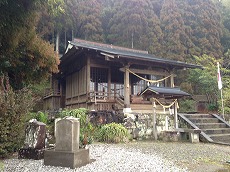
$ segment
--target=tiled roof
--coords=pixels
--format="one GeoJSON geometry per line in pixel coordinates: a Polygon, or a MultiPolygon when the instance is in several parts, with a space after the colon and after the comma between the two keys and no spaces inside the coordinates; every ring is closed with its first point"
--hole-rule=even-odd
{"type": "Polygon", "coordinates": [[[160,97],[172,97],[174,98],[186,96],[190,96],[191,95],[181,90],[179,89],[181,88],[176,88],[164,87],[160,87],[151,86],[147,87],[144,91],[142,91],[141,95],[150,94],[148,93],[153,93],[159,96],[160,97]]]}
{"type": "Polygon", "coordinates": [[[148,52],[146,51],[132,49],[106,44],[99,43],[88,41],[78,39],[74,39],[74,41],[71,41],[68,43],[79,48],[84,48],[102,52],[117,56],[117,57],[132,58],[136,59],[141,60],[149,61],[164,64],[171,65],[179,67],[196,68],[201,68],[203,67],[198,65],[186,63],[184,62],[167,59],[157,57],[152,54],[148,54],[148,52]]]}

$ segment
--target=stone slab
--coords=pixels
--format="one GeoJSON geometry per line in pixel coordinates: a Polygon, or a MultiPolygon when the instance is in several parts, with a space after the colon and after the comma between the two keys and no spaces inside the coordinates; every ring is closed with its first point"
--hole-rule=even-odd
{"type": "Polygon", "coordinates": [[[57,122],[56,131],[56,150],[60,151],[64,151],[69,152],[67,151],[73,152],[78,150],[79,148],[79,141],[80,127],[80,123],[78,119],[79,118],[67,118],[69,119],[64,119],[60,120],[57,122]]]}
{"type": "Polygon", "coordinates": [[[88,164],[89,162],[90,164],[89,153],[89,149],[80,149],[76,151],[70,152],[72,151],[60,151],[52,149],[53,150],[45,150],[44,155],[44,165],[56,166],[67,167],[71,168],[72,169],[80,167],[88,164]]]}
{"type": "Polygon", "coordinates": [[[40,149],[26,148],[21,148],[23,149],[19,149],[18,154],[18,158],[21,159],[30,159],[39,160],[44,158],[44,149],[40,149]]]}

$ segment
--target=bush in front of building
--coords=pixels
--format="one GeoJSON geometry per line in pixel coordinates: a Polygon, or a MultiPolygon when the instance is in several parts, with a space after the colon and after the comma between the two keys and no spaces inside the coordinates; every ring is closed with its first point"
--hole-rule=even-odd
{"type": "Polygon", "coordinates": [[[98,141],[102,142],[111,143],[115,143],[124,142],[128,141],[129,137],[129,135],[128,131],[122,124],[114,123],[111,123],[103,125],[97,130],[97,133],[95,134],[98,141]]]}

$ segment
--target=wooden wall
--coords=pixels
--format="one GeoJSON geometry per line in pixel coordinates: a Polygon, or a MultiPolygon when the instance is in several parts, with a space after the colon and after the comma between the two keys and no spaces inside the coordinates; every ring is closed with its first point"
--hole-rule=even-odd
{"type": "Polygon", "coordinates": [[[43,100],[44,104],[43,102],[43,109],[46,110],[59,110],[60,108],[60,100],[61,100],[60,96],[51,96],[43,100]]]}
{"type": "Polygon", "coordinates": [[[66,82],[66,105],[67,107],[71,106],[76,106],[76,104],[78,104],[77,106],[80,106],[80,104],[86,102],[87,100],[87,66],[84,66],[81,70],[72,74],[68,76],[67,75],[66,82]]]}

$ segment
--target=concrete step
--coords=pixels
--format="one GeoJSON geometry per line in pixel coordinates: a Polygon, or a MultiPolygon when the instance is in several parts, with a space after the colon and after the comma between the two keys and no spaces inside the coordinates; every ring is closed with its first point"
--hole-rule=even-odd
{"type": "Polygon", "coordinates": [[[209,114],[184,114],[184,116],[188,118],[188,119],[193,118],[214,118],[213,115],[209,114]]]}
{"type": "Polygon", "coordinates": [[[200,140],[205,142],[208,141],[216,143],[230,145],[230,127],[215,115],[207,114],[181,114],[184,116],[181,116],[183,119],[188,120],[187,123],[193,127],[198,127],[202,131],[200,136],[200,140]],[[191,123],[189,122],[190,120],[191,122],[191,123]],[[193,126],[192,124],[193,122],[193,126]]]}
{"type": "Polygon", "coordinates": [[[224,123],[198,123],[196,124],[195,124],[198,128],[203,129],[211,129],[222,128],[226,128],[226,124],[224,123]]]}
{"type": "Polygon", "coordinates": [[[216,118],[190,118],[188,119],[194,123],[217,123],[220,121],[216,118]]]}
{"type": "Polygon", "coordinates": [[[202,129],[203,132],[209,135],[210,133],[210,135],[213,134],[230,134],[230,128],[217,128],[215,129],[202,129]]]}
{"type": "Polygon", "coordinates": [[[230,134],[211,134],[213,135],[209,135],[212,140],[213,138],[213,141],[218,142],[225,142],[230,143],[230,134]]]}

